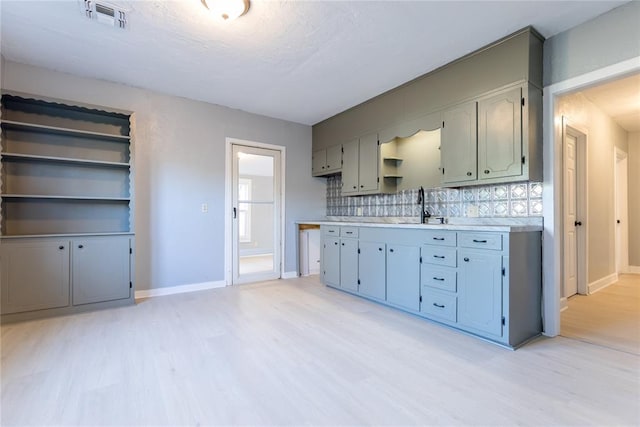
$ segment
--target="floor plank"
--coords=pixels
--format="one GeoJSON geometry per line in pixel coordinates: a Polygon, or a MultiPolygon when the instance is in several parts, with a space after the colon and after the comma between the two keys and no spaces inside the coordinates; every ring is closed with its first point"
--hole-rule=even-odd
{"type": "Polygon", "coordinates": [[[640,356],[640,275],[634,274],[620,275],[618,282],[589,296],[576,295],[568,299],[568,308],[561,313],[561,335],[567,337],[635,354],[640,356]]]}
{"type": "Polygon", "coordinates": [[[148,299],[135,306],[1,326],[1,425],[426,425],[640,425],[640,357],[567,338],[539,339],[514,352],[479,340],[422,319],[322,286],[315,277],[254,284],[148,299]]]}

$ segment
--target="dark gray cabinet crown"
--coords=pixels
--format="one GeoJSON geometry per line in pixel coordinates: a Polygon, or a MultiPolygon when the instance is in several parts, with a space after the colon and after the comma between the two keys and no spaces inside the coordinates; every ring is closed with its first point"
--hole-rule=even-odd
{"type": "Polygon", "coordinates": [[[0,225],[2,281],[1,285],[2,301],[1,307],[2,321],[23,319],[133,303],[133,252],[134,247],[133,218],[133,156],[130,113],[106,108],[15,93],[3,93],[1,103],[1,141],[0,225]]]}

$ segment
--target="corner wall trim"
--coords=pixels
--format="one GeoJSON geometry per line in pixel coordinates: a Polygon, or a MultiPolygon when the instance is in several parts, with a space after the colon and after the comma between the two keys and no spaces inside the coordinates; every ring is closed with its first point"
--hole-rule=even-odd
{"type": "Polygon", "coordinates": [[[170,295],[174,294],[185,293],[203,290],[225,287],[226,285],[225,281],[213,281],[211,282],[206,282],[159,288],[135,291],[135,299],[146,298],[170,295]]]}
{"type": "Polygon", "coordinates": [[[283,273],[281,278],[284,279],[288,279],[297,278],[298,276],[297,272],[295,271],[288,271],[290,272],[285,272],[283,273]]]}
{"type": "Polygon", "coordinates": [[[614,273],[595,281],[588,284],[588,294],[592,294],[618,281],[618,273],[614,273]]]}

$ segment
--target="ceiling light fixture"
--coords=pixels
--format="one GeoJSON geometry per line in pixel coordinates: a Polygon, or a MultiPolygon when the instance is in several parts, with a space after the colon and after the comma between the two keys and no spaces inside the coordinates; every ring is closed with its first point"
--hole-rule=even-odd
{"type": "Polygon", "coordinates": [[[201,0],[202,4],[212,13],[216,16],[225,21],[231,21],[245,14],[249,9],[250,5],[249,0],[201,0]]]}

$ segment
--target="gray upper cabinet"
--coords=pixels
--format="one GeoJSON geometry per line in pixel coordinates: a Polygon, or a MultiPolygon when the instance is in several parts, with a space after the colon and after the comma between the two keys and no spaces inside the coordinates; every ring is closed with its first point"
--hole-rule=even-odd
{"type": "MultiPolygon", "coordinates": [[[[447,153],[453,156],[459,155],[460,165],[448,159],[441,161],[445,167],[444,185],[457,186],[520,180],[542,180],[542,52],[544,38],[532,28],[528,27],[400,86],[314,125],[312,130],[314,151],[334,146],[334,141],[348,141],[375,131],[380,135],[380,142],[385,143],[396,137],[407,137],[406,128],[416,131],[414,122],[420,118],[431,117],[466,103],[483,103],[467,117],[444,117],[445,123],[458,120],[467,121],[467,126],[452,126],[450,131],[444,126],[442,140],[455,141],[447,153]],[[517,128],[517,113],[509,119],[503,130],[495,116],[504,117],[516,108],[515,98],[504,97],[491,105],[487,100],[498,92],[520,86],[525,104],[522,113],[522,156],[525,160],[518,175],[518,164],[512,164],[507,157],[516,158],[516,152],[502,153],[497,157],[492,156],[493,152],[501,150],[509,140],[508,127],[517,128]],[[483,120],[483,115],[490,123],[479,131],[471,122],[475,120],[483,120]],[[485,140],[489,145],[486,153],[489,162],[475,154],[476,149],[484,150],[485,140]],[[488,177],[483,176],[485,170],[489,170],[488,177]],[[481,115],[473,119],[476,112],[481,115]],[[459,133],[455,137],[450,132],[459,133]]],[[[433,130],[427,122],[427,129],[421,125],[422,130],[433,130]]]]}
{"type": "Polygon", "coordinates": [[[515,87],[478,101],[478,163],[479,179],[483,180],[492,178],[515,177],[522,175],[522,166],[523,162],[522,151],[522,104],[521,87],[515,87]]]}
{"type": "Polygon", "coordinates": [[[343,146],[342,185],[342,194],[346,195],[373,194],[378,192],[378,183],[379,179],[378,170],[378,141],[377,134],[370,134],[344,144],[343,146]]]}
{"type": "Polygon", "coordinates": [[[1,303],[2,315],[7,314],[69,306],[69,241],[64,239],[32,239],[27,241],[13,241],[3,242],[0,251],[0,257],[2,261],[1,282],[1,303]]]}
{"type": "Polygon", "coordinates": [[[341,171],[342,165],[342,145],[338,145],[322,149],[313,151],[312,156],[312,175],[315,176],[331,175],[341,171]]]}
{"type": "Polygon", "coordinates": [[[477,131],[476,102],[473,101],[454,107],[443,112],[443,126],[441,132],[441,152],[443,179],[443,183],[456,183],[468,181],[475,181],[477,177],[477,131]]]}

